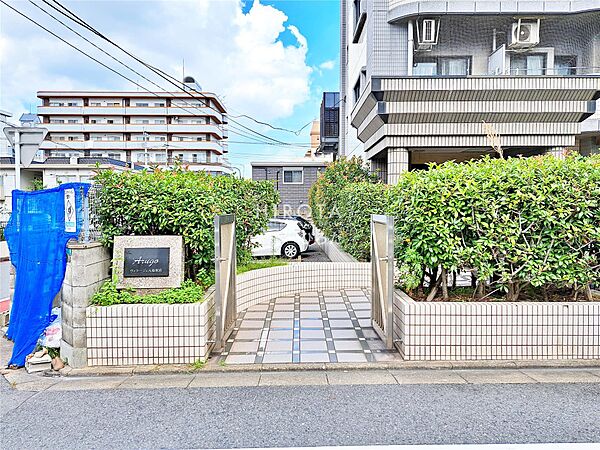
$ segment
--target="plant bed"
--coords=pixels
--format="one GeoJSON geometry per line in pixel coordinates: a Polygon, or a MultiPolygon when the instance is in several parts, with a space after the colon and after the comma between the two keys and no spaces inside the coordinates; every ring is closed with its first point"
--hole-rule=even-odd
{"type": "Polygon", "coordinates": [[[417,301],[398,289],[394,299],[394,337],[402,357],[406,360],[420,361],[439,360],[532,360],[555,359],[600,359],[600,336],[597,331],[600,327],[600,301],[565,302],[561,301],[538,302],[522,301],[517,302],[495,301],[417,301]]]}
{"type": "MultiPolygon", "coordinates": [[[[581,302],[600,301],[600,294],[590,290],[590,297],[579,292],[573,292],[573,289],[539,289],[529,288],[522,291],[517,302],[581,302]]],[[[414,300],[420,302],[441,302],[445,301],[452,302],[506,302],[506,297],[502,292],[498,292],[481,296],[477,292],[476,288],[466,287],[449,288],[448,289],[448,299],[444,300],[441,296],[428,300],[428,292],[423,290],[408,291],[408,295],[414,300]]]]}

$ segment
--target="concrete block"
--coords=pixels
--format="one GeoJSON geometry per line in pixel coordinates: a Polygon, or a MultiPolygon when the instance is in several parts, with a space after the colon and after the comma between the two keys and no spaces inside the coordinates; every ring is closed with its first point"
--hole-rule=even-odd
{"type": "Polygon", "coordinates": [[[67,247],[71,250],[70,263],[75,266],[84,266],[106,260],[110,260],[111,256],[109,250],[98,243],[91,243],[87,244],[71,244],[67,247]]]}
{"type": "Polygon", "coordinates": [[[82,368],[87,366],[87,348],[75,348],[62,339],[60,348],[61,354],[61,358],[70,366],[74,368],[82,368]]]}
{"type": "MultiPolygon", "coordinates": [[[[73,341],[73,328],[71,324],[67,323],[63,320],[62,323],[62,340],[70,345],[72,345],[73,341]]],[[[61,340],[61,344],[62,346],[62,342],[61,340]]]]}

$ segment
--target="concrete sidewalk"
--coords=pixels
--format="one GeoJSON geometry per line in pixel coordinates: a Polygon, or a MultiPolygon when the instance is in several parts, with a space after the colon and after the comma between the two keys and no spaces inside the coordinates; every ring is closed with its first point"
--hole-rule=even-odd
{"type": "Polygon", "coordinates": [[[415,369],[349,370],[263,371],[245,372],[241,371],[229,372],[201,372],[183,374],[134,374],[125,372],[121,375],[52,377],[34,374],[28,374],[21,370],[8,372],[4,375],[12,388],[24,391],[64,391],[120,389],[207,388],[218,387],[260,386],[393,385],[470,384],[539,384],[562,383],[587,383],[600,384],[600,369],[584,369],[415,369]]]}

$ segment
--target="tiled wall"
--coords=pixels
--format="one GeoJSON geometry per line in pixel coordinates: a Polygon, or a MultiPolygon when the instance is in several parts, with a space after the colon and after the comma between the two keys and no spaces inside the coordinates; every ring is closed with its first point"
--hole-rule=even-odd
{"type": "Polygon", "coordinates": [[[200,360],[205,362],[213,345],[215,328],[214,323],[214,291],[209,291],[203,303],[169,305],[163,304],[118,305],[107,307],[88,307],[86,320],[88,365],[94,366],[168,364],[190,364],[200,360]]]}
{"type": "Polygon", "coordinates": [[[563,303],[491,302],[452,303],[446,302],[415,302],[403,293],[397,292],[394,305],[395,338],[404,360],[528,360],[551,359],[600,359],[600,302],[563,303]]]}
{"type": "Polygon", "coordinates": [[[332,263],[328,262],[316,263],[293,263],[289,265],[251,271],[237,276],[236,284],[237,288],[237,307],[238,313],[256,304],[268,301],[273,298],[283,295],[309,291],[319,291],[360,288],[369,287],[371,282],[370,263],[332,263]]]}
{"type": "Polygon", "coordinates": [[[321,231],[315,227],[314,229],[315,233],[316,242],[321,249],[327,256],[332,262],[345,262],[354,263],[358,262],[358,260],[340,248],[340,246],[335,242],[325,237],[321,231]]]}

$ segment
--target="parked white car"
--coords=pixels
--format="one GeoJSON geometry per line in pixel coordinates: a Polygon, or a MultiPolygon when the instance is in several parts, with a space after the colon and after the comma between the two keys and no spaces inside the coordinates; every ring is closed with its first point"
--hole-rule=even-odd
{"type": "Polygon", "coordinates": [[[252,251],[252,256],[281,256],[292,259],[299,257],[304,252],[308,249],[309,245],[305,237],[306,233],[300,226],[298,221],[293,219],[289,220],[285,219],[271,219],[268,223],[267,229],[263,234],[253,237],[251,241],[255,245],[252,251]]]}

